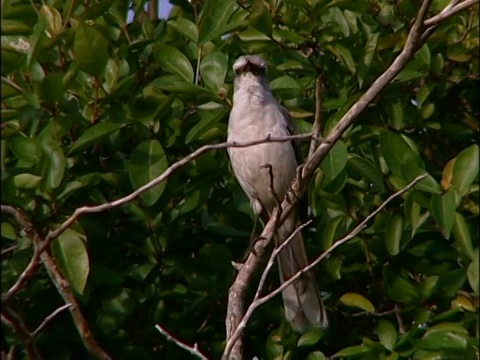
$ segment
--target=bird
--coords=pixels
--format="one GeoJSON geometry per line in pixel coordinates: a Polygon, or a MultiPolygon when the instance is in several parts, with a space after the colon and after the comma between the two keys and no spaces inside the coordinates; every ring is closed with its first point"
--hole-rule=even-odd
{"type": "MultiPolygon", "coordinates": [[[[282,137],[294,134],[294,127],[287,110],[279,104],[272,93],[267,73],[267,64],[263,58],[257,55],[242,55],[234,62],[233,69],[235,73],[233,102],[228,122],[228,132],[227,141],[241,143],[265,139],[269,137],[282,137]]],[[[277,205],[283,198],[296,174],[296,170],[301,161],[299,147],[295,141],[281,142],[268,142],[246,147],[229,147],[228,152],[233,172],[241,187],[248,197],[256,218],[260,217],[265,224],[277,205]]],[[[327,314],[319,293],[318,287],[311,271],[308,271],[283,290],[282,294],[286,319],[295,331],[303,332],[311,328],[324,328],[328,326],[327,314]]],[[[282,249],[278,256],[278,263],[281,284],[309,264],[308,263],[301,232],[297,232],[289,244],[282,249]]],[[[275,240],[277,246],[287,239],[295,229],[298,222],[298,212],[295,208],[276,231],[275,240]]]]}

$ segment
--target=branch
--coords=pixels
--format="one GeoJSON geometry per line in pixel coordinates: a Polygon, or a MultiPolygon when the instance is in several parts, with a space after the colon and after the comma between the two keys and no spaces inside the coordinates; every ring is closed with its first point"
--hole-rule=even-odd
{"type": "Polygon", "coordinates": [[[35,330],[32,334],[32,337],[35,338],[48,324],[51,320],[61,312],[68,308],[69,308],[73,305],[69,303],[68,303],[61,306],[56,309],[42,321],[42,322],[35,330]]]}
{"type": "Polygon", "coordinates": [[[25,352],[28,356],[29,359],[41,359],[40,355],[33,341],[34,337],[32,333],[28,330],[20,316],[12,309],[9,307],[5,307],[2,309],[1,320],[3,324],[11,328],[18,336],[23,342],[25,347],[25,352]]]}
{"type": "MultiPolygon", "coordinates": [[[[48,252],[45,251],[41,253],[41,260],[47,271],[58,292],[62,297],[68,306],[74,323],[85,347],[96,359],[111,360],[111,358],[98,344],[94,338],[82,313],[68,281],[64,279],[59,271],[55,262],[48,252]]],[[[49,316],[55,315],[54,313],[49,316]]]]}
{"type": "Polygon", "coordinates": [[[286,240],[273,250],[268,261],[266,266],[262,273],[262,275],[254,297],[252,302],[243,316],[237,327],[230,337],[229,337],[223,353],[222,355],[222,359],[229,359],[233,347],[245,328],[253,312],[257,307],[261,305],[259,301],[261,292],[262,291],[267,277],[274,263],[275,259],[282,249],[290,243],[301,230],[310,224],[313,220],[310,220],[305,223],[297,227],[289,236],[286,240]]]}
{"type": "Polygon", "coordinates": [[[479,3],[479,0],[466,0],[457,5],[458,1],[452,0],[450,4],[445,7],[440,13],[424,21],[423,24],[424,26],[429,27],[437,25],[461,11],[467,8],[479,3]]]}
{"type": "Polygon", "coordinates": [[[169,333],[158,324],[156,324],[155,327],[161,334],[165,336],[167,340],[172,342],[174,343],[181,348],[187,351],[191,354],[203,360],[208,360],[208,358],[201,353],[198,349],[196,342],[193,347],[188,345],[177,339],[169,333]]]}
{"type": "Polygon", "coordinates": [[[351,231],[341,239],[336,241],[332,246],[318,257],[310,264],[296,273],[296,274],[287,280],[276,289],[263,297],[260,297],[266,278],[273,264],[274,260],[285,246],[294,238],[296,234],[309,224],[311,220],[295,229],[289,237],[281,245],[274,249],[266,266],[263,272],[254,298],[237,327],[228,340],[223,354],[221,359],[228,359],[233,346],[241,334],[255,309],[269,300],[278,294],[304,274],[320,263],[325,258],[337,248],[353,238],[366,227],[366,224],[388,205],[392,200],[408,191],[429,174],[422,174],[416,178],[406,186],[388,197],[386,201],[379,206],[371,213],[351,231]]]}
{"type": "Polygon", "coordinates": [[[308,157],[310,157],[318,146],[318,142],[315,138],[319,138],[322,125],[322,102],[323,80],[320,74],[316,79],[315,96],[315,114],[314,123],[312,127],[312,134],[314,138],[311,141],[309,150],[308,157]]]}
{"type": "MultiPolygon", "coordinates": [[[[130,194],[111,202],[95,206],[84,206],[76,209],[73,214],[54,231],[50,231],[38,249],[36,247],[32,257],[28,265],[20,275],[15,284],[4,294],[2,294],[2,303],[8,303],[14,297],[23,286],[26,281],[31,277],[38,267],[40,255],[50,244],[56,238],[60,235],[76,221],[82,215],[101,212],[115,208],[125,204],[137,198],[142,194],[165,180],[177,170],[208,151],[224,149],[231,147],[245,147],[252,146],[268,142],[286,142],[295,139],[308,139],[312,138],[311,133],[279,137],[275,137],[267,136],[266,138],[247,142],[227,142],[210,145],[206,145],[189,154],[182,159],[174,163],[159,176],[130,194]]],[[[7,205],[1,205],[1,211],[11,215],[23,226],[29,230],[31,226],[23,217],[21,213],[11,206],[7,205]]]]}

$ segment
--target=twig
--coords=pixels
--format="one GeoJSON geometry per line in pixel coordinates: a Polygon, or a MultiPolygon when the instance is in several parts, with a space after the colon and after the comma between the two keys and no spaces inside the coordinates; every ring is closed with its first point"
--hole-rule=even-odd
{"type": "Polygon", "coordinates": [[[268,261],[266,266],[262,273],[255,295],[251,303],[234,332],[228,340],[223,353],[222,359],[229,359],[230,354],[235,343],[239,337],[246,326],[248,321],[256,308],[262,304],[259,303],[260,295],[262,291],[268,275],[274,263],[275,259],[283,248],[289,244],[301,230],[310,224],[313,220],[310,220],[305,223],[297,227],[289,236],[286,240],[273,250],[268,261]]]}
{"type": "MultiPolygon", "coordinates": [[[[85,206],[77,208],[71,216],[59,227],[55,231],[50,231],[38,249],[35,249],[32,257],[28,265],[20,275],[15,284],[4,294],[2,294],[2,303],[8,303],[22,287],[39,265],[40,254],[49,246],[51,242],[60,235],[76,221],[82,215],[101,212],[115,208],[127,203],[135,199],[153,187],[164,181],[177,170],[208,151],[224,149],[231,147],[245,147],[252,146],[268,142],[286,142],[295,139],[308,139],[312,138],[311,133],[278,137],[274,137],[268,136],[262,139],[246,142],[227,142],[204,146],[191,153],[182,159],[174,163],[159,176],[130,194],[111,202],[95,206],[85,206]]],[[[1,205],[2,211],[15,217],[24,227],[28,227],[19,211],[8,205],[1,205]]]]}
{"type": "Polygon", "coordinates": [[[42,322],[35,330],[32,334],[32,337],[35,338],[48,324],[53,318],[61,312],[68,308],[69,308],[73,305],[69,303],[67,303],[54,310],[51,314],[46,317],[42,322]]]}
{"type": "Polygon", "coordinates": [[[459,12],[478,3],[480,0],[466,0],[456,5],[455,4],[459,1],[453,1],[448,5],[438,14],[424,21],[423,25],[427,27],[437,25],[442,22],[459,12]]]}
{"type": "Polygon", "coordinates": [[[307,266],[300,270],[293,276],[287,280],[276,289],[263,297],[259,297],[262,288],[268,273],[273,264],[273,260],[288,242],[304,227],[308,225],[308,222],[295,229],[288,239],[272,252],[270,259],[263,273],[253,301],[248,308],[232,335],[228,338],[226,346],[221,359],[228,359],[233,346],[241,334],[254,310],[259,306],[268,301],[282,291],[307,272],[317,265],[332,252],[337,248],[355,237],[359,232],[365,228],[367,223],[389,204],[392,200],[408,191],[429,174],[423,174],[415,178],[415,179],[402,189],[389,196],[386,201],[379,206],[371,213],[351,231],[341,239],[337,241],[328,249],[307,266]]]}
{"type": "Polygon", "coordinates": [[[48,252],[44,251],[40,255],[42,262],[48,273],[58,292],[69,307],[73,322],[80,336],[85,347],[96,359],[111,360],[111,358],[98,344],[92,334],[76,300],[70,285],[68,281],[64,279],[59,271],[55,262],[48,252]]]}
{"type": "Polygon", "coordinates": [[[316,80],[315,93],[315,114],[314,123],[312,127],[312,134],[315,138],[313,139],[311,141],[308,156],[309,157],[311,156],[317,147],[318,141],[314,139],[319,137],[322,126],[322,101],[323,81],[322,76],[319,74],[316,80]]]}
{"type": "Polygon", "coordinates": [[[34,343],[34,338],[31,332],[27,328],[23,322],[21,318],[14,310],[7,306],[2,309],[1,319],[2,323],[8,326],[14,330],[14,331],[23,342],[25,347],[25,352],[30,359],[42,359],[34,343]]]}
{"type": "Polygon", "coordinates": [[[187,351],[191,354],[203,360],[208,360],[208,358],[199,351],[196,342],[193,346],[190,346],[179,340],[173,336],[159,325],[160,324],[156,324],[155,327],[161,334],[165,336],[167,340],[172,342],[174,343],[181,348],[187,351]]]}

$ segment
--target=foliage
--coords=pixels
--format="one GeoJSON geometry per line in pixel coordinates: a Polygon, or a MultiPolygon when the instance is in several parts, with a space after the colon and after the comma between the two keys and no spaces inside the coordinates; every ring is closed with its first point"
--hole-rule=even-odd
{"type": "MultiPolygon", "coordinates": [[[[232,62],[243,53],[259,53],[267,59],[273,92],[289,110],[300,133],[310,131],[315,109],[315,80],[320,74],[323,82],[323,134],[327,134],[346,111],[393,60],[403,46],[410,25],[418,10],[418,1],[298,1],[238,3],[230,0],[172,1],[175,5],[169,20],[149,20],[140,13],[127,25],[128,1],[38,1],[2,0],[2,137],[1,142],[2,204],[12,205],[26,215],[40,235],[56,228],[80,206],[111,202],[137,189],[201,145],[224,141],[232,91],[232,62]]],[[[374,221],[357,237],[336,251],[314,271],[329,307],[330,329],[295,334],[284,321],[280,297],[259,309],[245,331],[246,357],[315,359],[356,357],[370,359],[478,357],[479,233],[478,63],[478,5],[443,22],[417,55],[347,131],[325,159],[312,182],[308,196],[315,224],[304,235],[312,259],[376,208],[391,193],[400,189],[423,171],[430,175],[415,188],[375,217],[374,221]]],[[[217,359],[223,348],[226,295],[235,275],[230,262],[243,260],[254,220],[247,200],[233,178],[225,151],[208,152],[171,175],[168,180],[125,206],[83,217],[51,244],[51,253],[74,291],[96,340],[115,359],[185,358],[185,352],[161,336],[153,327],[157,322],[179,338],[217,359]]],[[[32,330],[63,301],[46,273],[38,270],[10,304],[32,330]]],[[[16,282],[32,255],[32,238],[12,217],[2,217],[2,294],[16,282]]],[[[48,359],[80,358],[87,353],[69,315],[63,312],[35,340],[40,352],[48,359]]],[[[4,347],[23,346],[18,336],[5,326],[4,347]]],[[[449,2],[434,0],[430,14],[437,14],[449,2]]],[[[271,287],[278,285],[277,276],[271,275],[271,287]]],[[[134,1],[140,10],[145,1],[134,1]]]]}

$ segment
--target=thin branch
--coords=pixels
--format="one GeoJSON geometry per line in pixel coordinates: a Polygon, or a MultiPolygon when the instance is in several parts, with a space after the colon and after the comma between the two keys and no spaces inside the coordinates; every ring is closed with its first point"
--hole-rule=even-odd
{"type": "Polygon", "coordinates": [[[361,231],[366,227],[366,224],[388,205],[392,200],[408,191],[429,174],[422,174],[416,178],[406,186],[388,197],[386,201],[379,206],[371,213],[351,231],[341,239],[337,241],[328,249],[307,266],[300,270],[293,276],[287,280],[276,289],[263,297],[259,297],[261,291],[263,287],[266,277],[272,266],[274,259],[279,253],[298,232],[308,225],[308,222],[296,228],[289,238],[272,252],[270,259],[262,274],[261,279],[254,298],[232,335],[228,338],[226,346],[221,359],[229,359],[230,354],[235,343],[242,333],[250,317],[255,309],[269,300],[278,294],[307,272],[320,263],[325,258],[337,248],[355,237],[361,231]]]}
{"type": "Polygon", "coordinates": [[[181,348],[187,351],[191,354],[203,360],[208,360],[208,358],[199,351],[198,348],[197,344],[195,343],[193,347],[186,344],[173,336],[159,325],[160,324],[156,324],[155,327],[162,335],[164,335],[167,340],[174,343],[181,348]]]}
{"type": "Polygon", "coordinates": [[[273,265],[276,258],[283,248],[287,246],[295,237],[301,230],[310,224],[313,220],[310,220],[305,223],[297,227],[289,236],[286,240],[273,250],[268,261],[266,266],[262,273],[261,278],[254,297],[250,305],[233,333],[229,338],[225,347],[222,357],[222,359],[229,359],[231,351],[237,340],[239,338],[247,324],[253,312],[260,304],[258,301],[260,299],[260,295],[264,287],[265,282],[268,275],[273,265]]]}
{"type": "Polygon", "coordinates": [[[427,27],[437,25],[461,11],[467,8],[479,3],[479,0],[466,0],[455,6],[458,1],[453,1],[448,5],[447,5],[443,11],[436,15],[424,21],[423,25],[427,27]]]}
{"type": "Polygon", "coordinates": [[[4,76],[1,76],[1,80],[6,84],[23,94],[25,94],[24,88],[23,90],[18,84],[17,84],[10,79],[4,76]]]}
{"type": "Polygon", "coordinates": [[[315,114],[314,123],[312,127],[312,134],[315,138],[313,139],[311,141],[308,156],[309,158],[313,153],[318,145],[318,140],[314,139],[319,137],[322,126],[322,103],[323,81],[322,76],[319,74],[316,80],[315,93],[315,114]]]}
{"type": "Polygon", "coordinates": [[[23,322],[21,318],[14,310],[7,306],[2,309],[1,320],[3,324],[11,328],[18,336],[22,341],[25,347],[25,352],[29,359],[42,359],[33,341],[34,339],[33,335],[28,329],[23,322]]]}
{"type": "MultiPolygon", "coordinates": [[[[52,241],[60,235],[76,221],[82,215],[101,212],[115,208],[125,204],[135,199],[153,187],[164,181],[177,170],[208,151],[224,149],[231,147],[247,147],[269,142],[287,142],[296,139],[311,139],[312,135],[309,133],[279,137],[268,136],[262,139],[246,142],[227,142],[203,146],[173,164],[168,168],[159,176],[130,194],[111,202],[95,206],[85,206],[77,208],[72,215],[55,230],[49,232],[45,239],[40,243],[40,247],[36,249],[28,265],[20,275],[15,284],[11,286],[7,293],[2,294],[2,303],[8,303],[22,287],[27,280],[32,276],[39,264],[40,254],[49,246],[52,241]]],[[[1,205],[2,212],[12,215],[20,222],[22,226],[29,228],[22,217],[22,214],[14,208],[8,205],[1,205]]]]}
{"type": "MultiPolygon", "coordinates": [[[[96,359],[111,360],[111,357],[99,346],[89,328],[86,320],[82,313],[68,281],[64,279],[55,262],[48,252],[45,251],[41,253],[41,260],[47,271],[58,292],[64,300],[69,306],[69,310],[71,314],[73,322],[85,347],[96,359]]],[[[39,247],[41,245],[35,244],[39,247]]]]}
{"type": "Polygon", "coordinates": [[[408,191],[419,182],[428,176],[428,174],[423,174],[418,176],[405,187],[389,196],[386,201],[381,204],[351,231],[341,239],[336,241],[333,245],[318,257],[310,264],[298,272],[269,294],[259,299],[260,304],[261,304],[269,300],[283,290],[301,276],[314,267],[337,248],[352,239],[366,227],[367,223],[388,205],[392,200],[408,191]]]}
{"type": "Polygon", "coordinates": [[[35,330],[32,334],[32,337],[35,338],[48,324],[51,320],[61,312],[68,308],[69,308],[73,305],[69,303],[67,303],[54,310],[51,314],[46,317],[42,322],[35,330]]]}

